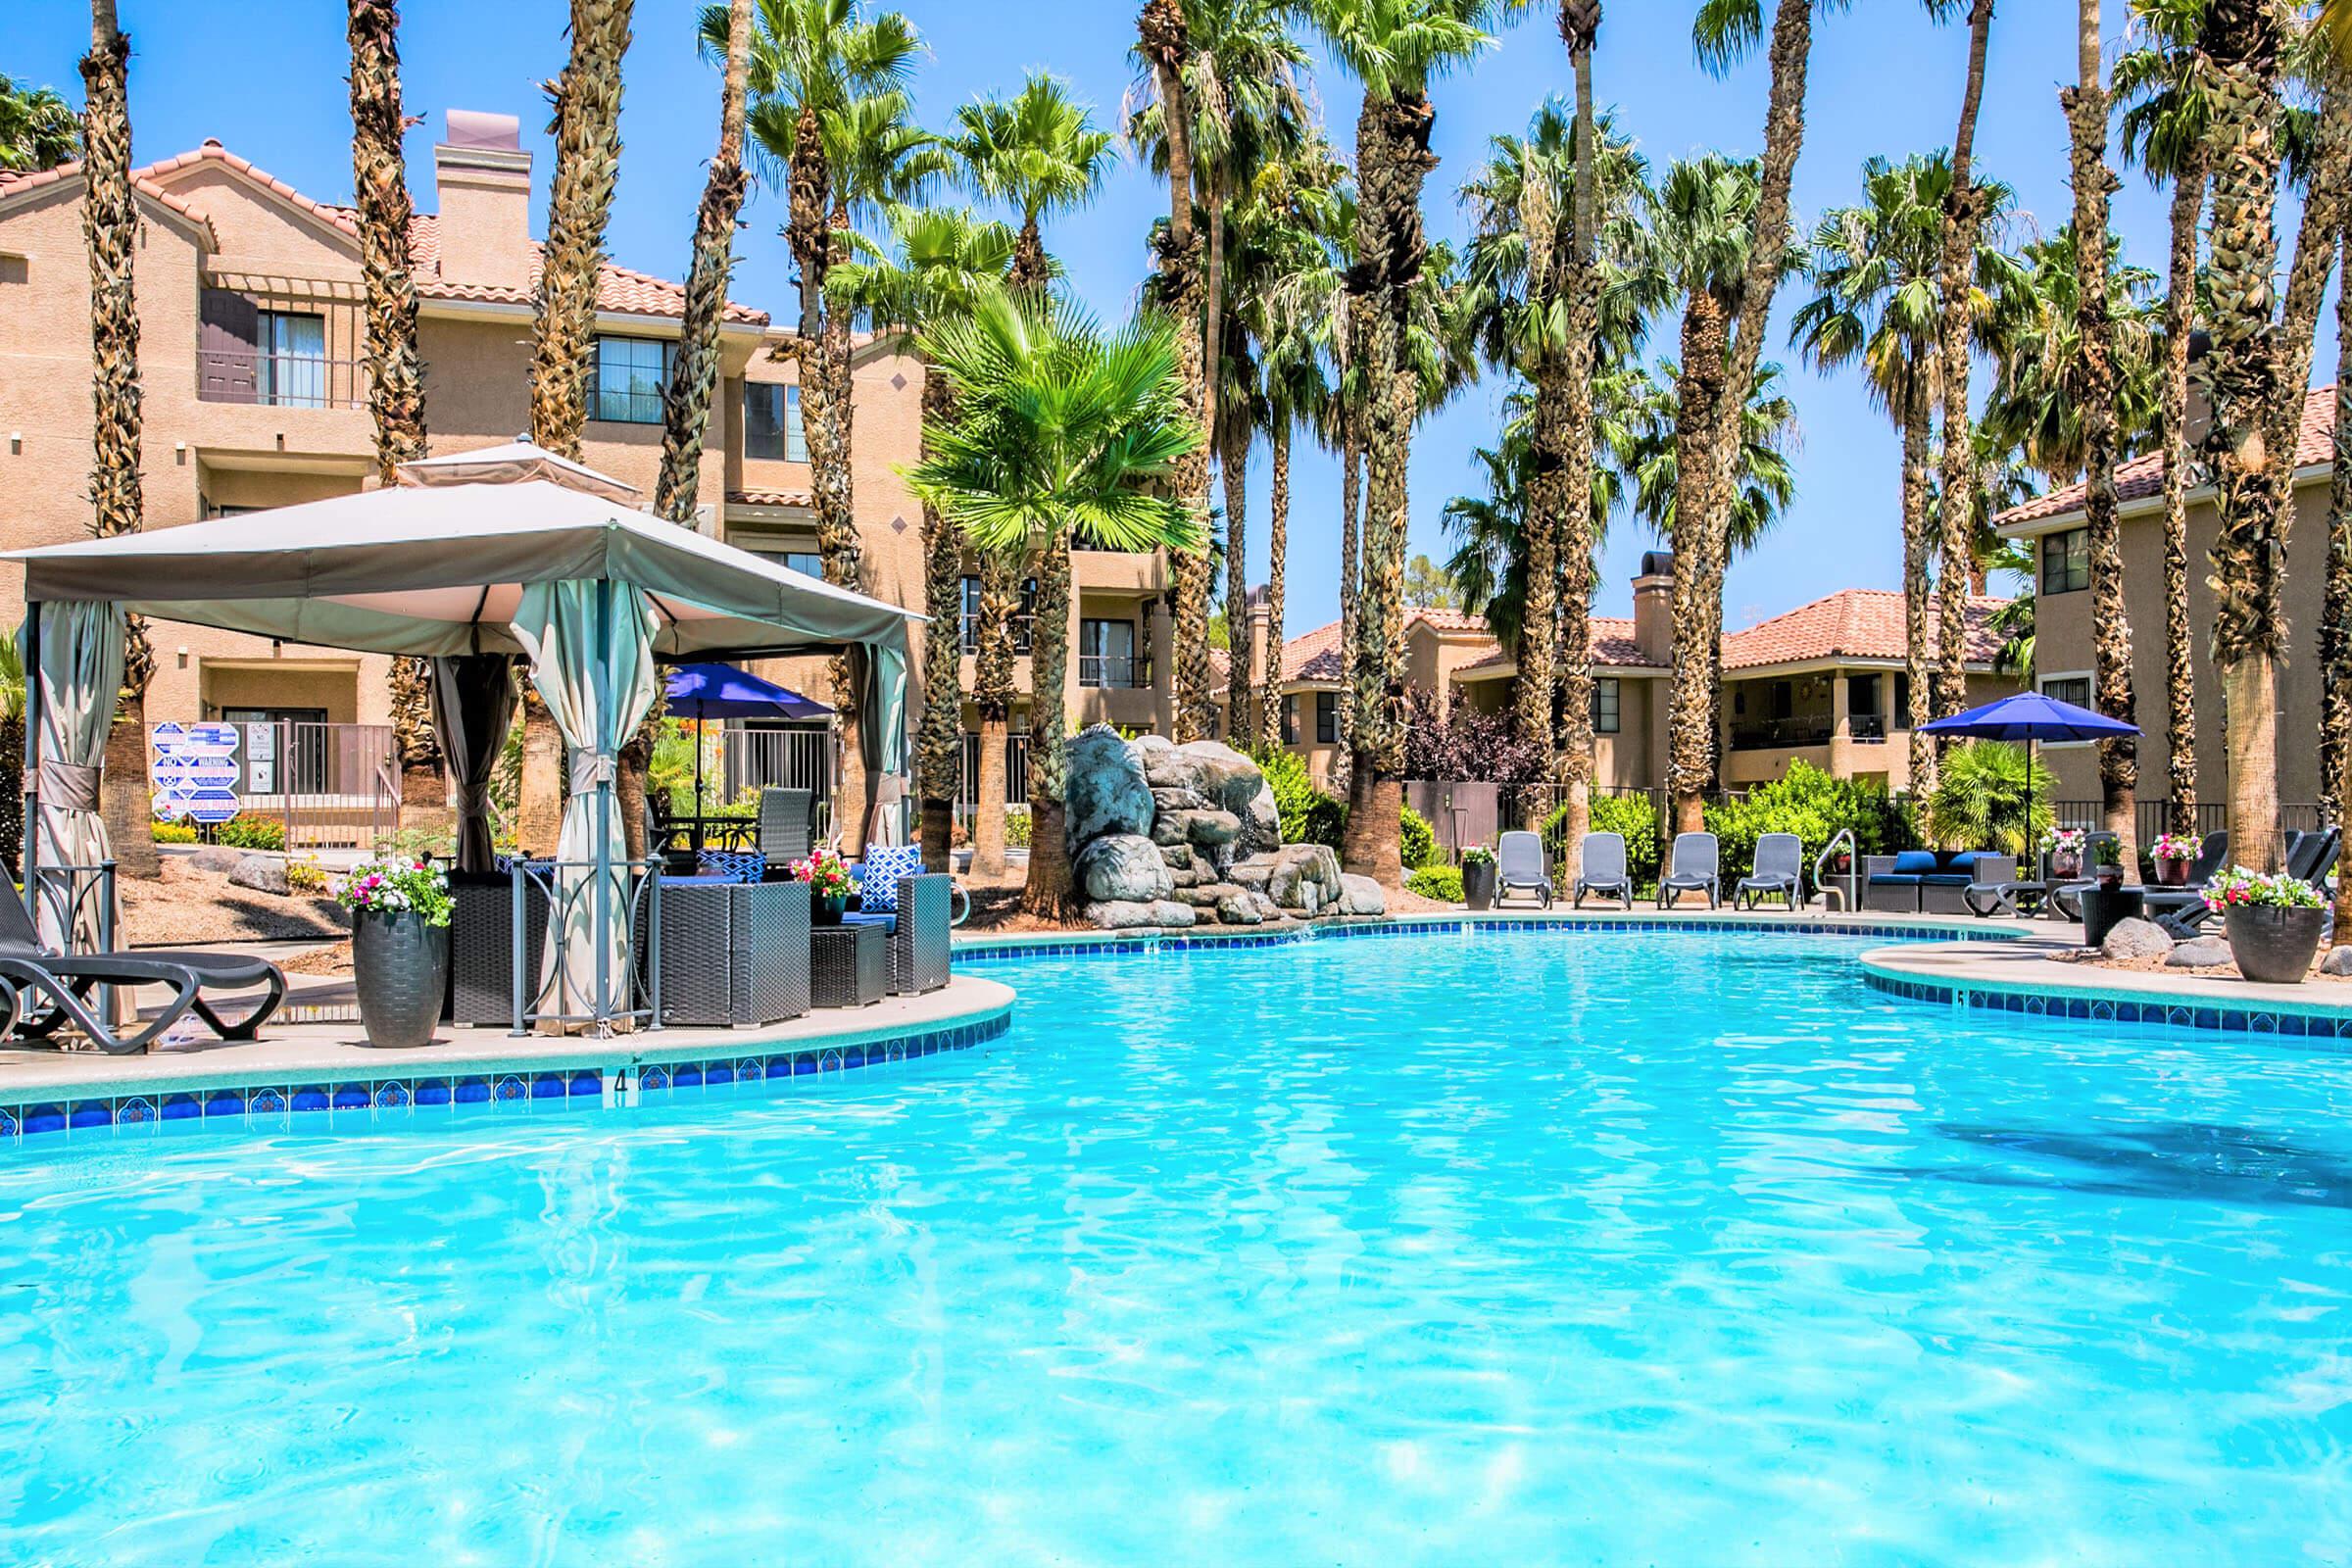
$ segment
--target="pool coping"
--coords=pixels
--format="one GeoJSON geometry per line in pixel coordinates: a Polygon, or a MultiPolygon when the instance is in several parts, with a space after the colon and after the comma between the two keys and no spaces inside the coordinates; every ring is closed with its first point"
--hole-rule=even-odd
{"type": "Polygon", "coordinates": [[[2040,940],[1989,951],[1981,945],[1923,943],[1870,950],[1858,957],[1865,984],[1887,995],[1937,1004],[2141,1026],[2180,1027],[2305,1038],[2352,1038],[2352,986],[2341,1001],[2317,1000],[2308,987],[2264,984],[2192,975],[2176,976],[2091,967],[2058,961],[2056,955],[2072,950],[2063,943],[2040,940]]]}
{"type": "Polygon", "coordinates": [[[830,1077],[979,1046],[1008,1033],[1016,996],[1009,986],[979,976],[956,976],[944,991],[884,1003],[884,1017],[859,1022],[826,1010],[760,1030],[672,1030],[615,1037],[519,1040],[503,1033],[456,1031],[437,1045],[396,1054],[323,1036],[331,1026],[314,1025],[248,1045],[115,1057],[94,1052],[10,1053],[0,1067],[0,1146],[63,1131],[233,1119],[290,1130],[289,1118],[322,1111],[364,1119],[379,1111],[408,1115],[426,1108],[518,1110],[539,1102],[594,1099],[605,1105],[637,1105],[648,1095],[830,1077]]]}

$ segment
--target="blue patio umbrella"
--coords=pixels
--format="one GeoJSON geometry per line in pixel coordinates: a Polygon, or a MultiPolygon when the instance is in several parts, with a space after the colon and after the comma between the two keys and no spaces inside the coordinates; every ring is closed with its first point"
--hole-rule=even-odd
{"type": "Polygon", "coordinates": [[[2027,748],[2026,835],[2030,840],[2033,797],[2033,743],[2092,741],[2141,733],[2138,726],[2034,692],[2024,692],[1921,725],[1923,732],[2025,743],[2027,748]]]}
{"type": "MultiPolygon", "coordinates": [[[[668,711],[700,721],[715,718],[811,719],[830,718],[834,709],[723,662],[673,666],[665,681],[665,701],[668,711]]],[[[703,761],[699,737],[695,746],[696,841],[701,837],[703,761]]]]}

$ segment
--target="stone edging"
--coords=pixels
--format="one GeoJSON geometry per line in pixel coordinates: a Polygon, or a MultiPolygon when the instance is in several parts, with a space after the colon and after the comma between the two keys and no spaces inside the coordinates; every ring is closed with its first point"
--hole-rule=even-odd
{"type": "Polygon", "coordinates": [[[1875,990],[1908,1000],[2040,1017],[2065,1018],[2144,1027],[2178,1027],[2312,1039],[2352,1039],[2352,1009],[2316,1006],[2239,1005],[2197,996],[2184,1001],[2124,991],[1987,980],[1961,982],[1922,980],[1866,953],[1859,961],[1865,983],[1875,990]]]}

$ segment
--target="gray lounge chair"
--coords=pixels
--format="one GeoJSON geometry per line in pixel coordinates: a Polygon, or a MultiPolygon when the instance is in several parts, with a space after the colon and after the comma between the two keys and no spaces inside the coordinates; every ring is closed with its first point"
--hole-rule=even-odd
{"type": "Polygon", "coordinates": [[[1710,910],[1720,905],[1719,847],[1715,834],[1707,832],[1679,833],[1673,842],[1671,873],[1662,877],[1658,886],[1657,907],[1664,909],[1673,906],[1683,891],[1704,892],[1710,910]]]}
{"type": "Polygon", "coordinates": [[[808,858],[812,850],[812,794],[811,790],[768,786],[760,791],[756,848],[767,865],[777,867],[808,858]]]}
{"type": "Polygon", "coordinates": [[[1615,832],[1591,832],[1583,837],[1580,858],[1581,871],[1573,886],[1573,907],[1580,907],[1587,894],[1615,898],[1625,909],[1632,909],[1631,882],[1627,867],[1627,851],[1623,836],[1615,832]]]}
{"type": "Polygon", "coordinates": [[[1543,908],[1549,909],[1553,899],[1553,885],[1550,879],[1546,854],[1540,834],[1527,830],[1513,830],[1501,833],[1497,841],[1496,903],[1498,907],[1516,890],[1525,890],[1540,897],[1543,908]]]}
{"type": "Polygon", "coordinates": [[[110,1054],[142,1052],[191,1009],[224,1041],[251,1041],[283,1001],[287,985],[283,972],[268,960],[240,955],[189,950],[154,950],[63,956],[44,948],[29,914],[11,889],[0,893],[0,979],[22,994],[23,1005],[16,1032],[28,1039],[47,1038],[71,1023],[110,1054]],[[91,1003],[91,993],[101,986],[167,985],[174,992],[160,1013],[131,1034],[121,1035],[91,1003]],[[205,989],[246,990],[266,986],[267,991],[249,1013],[233,1023],[222,1017],[203,997],[205,989]]]}
{"type": "Polygon", "coordinates": [[[1736,884],[1733,902],[1737,909],[1745,899],[1752,906],[1759,906],[1764,898],[1777,893],[1784,897],[1792,911],[1801,901],[1802,840],[1796,833],[1773,832],[1758,836],[1752,871],[1736,884]]]}

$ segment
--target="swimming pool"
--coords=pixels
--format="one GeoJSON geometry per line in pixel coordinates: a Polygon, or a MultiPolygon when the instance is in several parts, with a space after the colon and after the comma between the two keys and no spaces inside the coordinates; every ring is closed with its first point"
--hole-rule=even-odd
{"type": "Polygon", "coordinates": [[[2333,1043],[2031,1019],[1922,1004],[1866,990],[1851,960],[1871,942],[1769,933],[1550,933],[1408,938],[989,966],[1023,994],[1013,1032],[985,1047],[783,1092],[419,1119],[376,1132],[303,1122],[288,1136],[128,1133],[22,1147],[1,1162],[0,1561],[68,1564],[991,1562],[2288,1562],[2352,1553],[2352,1060],[2333,1043]]]}

